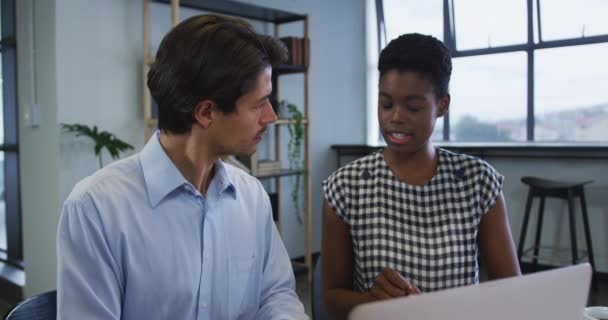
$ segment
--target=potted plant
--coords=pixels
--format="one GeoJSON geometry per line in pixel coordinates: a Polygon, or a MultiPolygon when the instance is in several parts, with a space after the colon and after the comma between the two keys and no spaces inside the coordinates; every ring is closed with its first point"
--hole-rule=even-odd
{"type": "Polygon", "coordinates": [[[80,136],[84,136],[88,137],[94,141],[94,150],[95,154],[98,158],[99,164],[99,168],[103,168],[101,153],[103,149],[107,150],[112,158],[113,159],[119,159],[119,153],[127,150],[134,149],[133,146],[119,139],[113,134],[106,131],[99,131],[97,126],[90,127],[82,124],[68,124],[62,123],[61,126],[64,131],[75,133],[77,137],[80,136]]]}
{"type": "MultiPolygon", "coordinates": [[[[279,103],[279,110],[285,113],[284,117],[288,120],[291,120],[287,126],[290,137],[288,144],[287,156],[289,164],[289,168],[293,170],[302,170],[303,165],[301,157],[302,155],[302,147],[304,132],[304,128],[302,124],[303,115],[297,106],[284,100],[279,103]]],[[[297,220],[300,224],[304,224],[300,212],[300,202],[299,198],[303,175],[307,173],[303,171],[295,175],[295,182],[292,189],[291,196],[294,205],[295,213],[297,220]]]]}

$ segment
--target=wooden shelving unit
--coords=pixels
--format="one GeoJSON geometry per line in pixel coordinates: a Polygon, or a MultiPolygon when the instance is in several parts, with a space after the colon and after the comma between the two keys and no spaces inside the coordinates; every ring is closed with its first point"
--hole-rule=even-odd
{"type": "MultiPolygon", "coordinates": [[[[142,0],[143,28],[142,59],[143,63],[142,70],[143,110],[145,130],[144,134],[147,141],[157,126],[157,120],[154,116],[153,104],[145,81],[150,66],[155,59],[150,52],[149,38],[150,22],[149,2],[165,3],[171,5],[172,26],[179,24],[179,7],[184,7],[244,18],[245,19],[269,23],[274,26],[274,36],[278,38],[280,26],[287,23],[301,23],[303,27],[303,39],[309,39],[309,23],[308,16],[239,2],[224,0],[142,0]]],[[[305,268],[310,282],[312,278],[311,225],[311,196],[309,130],[310,123],[309,102],[309,83],[308,66],[300,65],[280,65],[273,70],[273,84],[275,100],[280,101],[278,80],[282,75],[297,74],[303,74],[304,103],[300,110],[304,116],[301,122],[303,129],[303,168],[285,168],[274,174],[254,175],[261,180],[274,179],[276,191],[279,196],[275,221],[278,229],[282,233],[280,195],[283,178],[298,175],[302,175],[304,190],[303,209],[304,237],[305,244],[304,263],[293,262],[295,269],[305,268]]],[[[274,138],[274,159],[280,161],[282,152],[281,132],[280,127],[296,123],[292,119],[280,119],[275,123],[274,138]]]]}

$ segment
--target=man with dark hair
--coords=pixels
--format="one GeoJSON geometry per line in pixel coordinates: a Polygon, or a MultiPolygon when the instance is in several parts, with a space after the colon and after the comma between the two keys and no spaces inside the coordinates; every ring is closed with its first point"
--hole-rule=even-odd
{"type": "Polygon", "coordinates": [[[277,119],[268,100],[272,91],[271,68],[285,59],[285,47],[271,37],[258,35],[242,20],[214,15],[201,15],[185,20],[169,32],[162,41],[148,76],[148,85],[159,109],[158,129],[140,153],[111,165],[78,183],[65,202],[58,229],[58,319],[305,319],[304,310],[294,291],[294,277],[289,258],[273,222],[269,199],[259,181],[242,171],[221,161],[222,156],[233,154],[249,155],[254,152],[268,125],[277,119]]]}

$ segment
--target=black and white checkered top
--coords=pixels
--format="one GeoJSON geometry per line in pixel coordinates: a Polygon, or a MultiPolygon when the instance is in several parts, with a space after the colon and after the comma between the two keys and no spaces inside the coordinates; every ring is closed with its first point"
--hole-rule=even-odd
{"type": "Polygon", "coordinates": [[[409,185],[393,175],[384,158],[382,150],[357,160],[339,169],[323,182],[325,197],[338,216],[348,225],[353,242],[354,260],[354,290],[367,291],[371,288],[374,278],[386,267],[393,268],[409,279],[423,292],[433,291],[477,283],[479,278],[477,259],[477,234],[481,217],[492,207],[501,191],[503,176],[498,173],[487,163],[480,159],[438,148],[439,158],[437,172],[430,182],[421,186],[409,185]]]}

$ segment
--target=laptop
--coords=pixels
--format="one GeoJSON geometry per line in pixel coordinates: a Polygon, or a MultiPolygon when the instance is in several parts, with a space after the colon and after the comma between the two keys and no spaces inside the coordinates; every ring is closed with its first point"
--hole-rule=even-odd
{"type": "Polygon", "coordinates": [[[462,287],[413,296],[363,304],[356,307],[349,316],[349,320],[366,320],[370,319],[397,320],[407,319],[422,320],[442,320],[446,319],[467,320],[542,320],[546,319],[557,320],[577,320],[582,319],[589,291],[591,275],[591,266],[587,263],[541,272],[462,287]]]}

